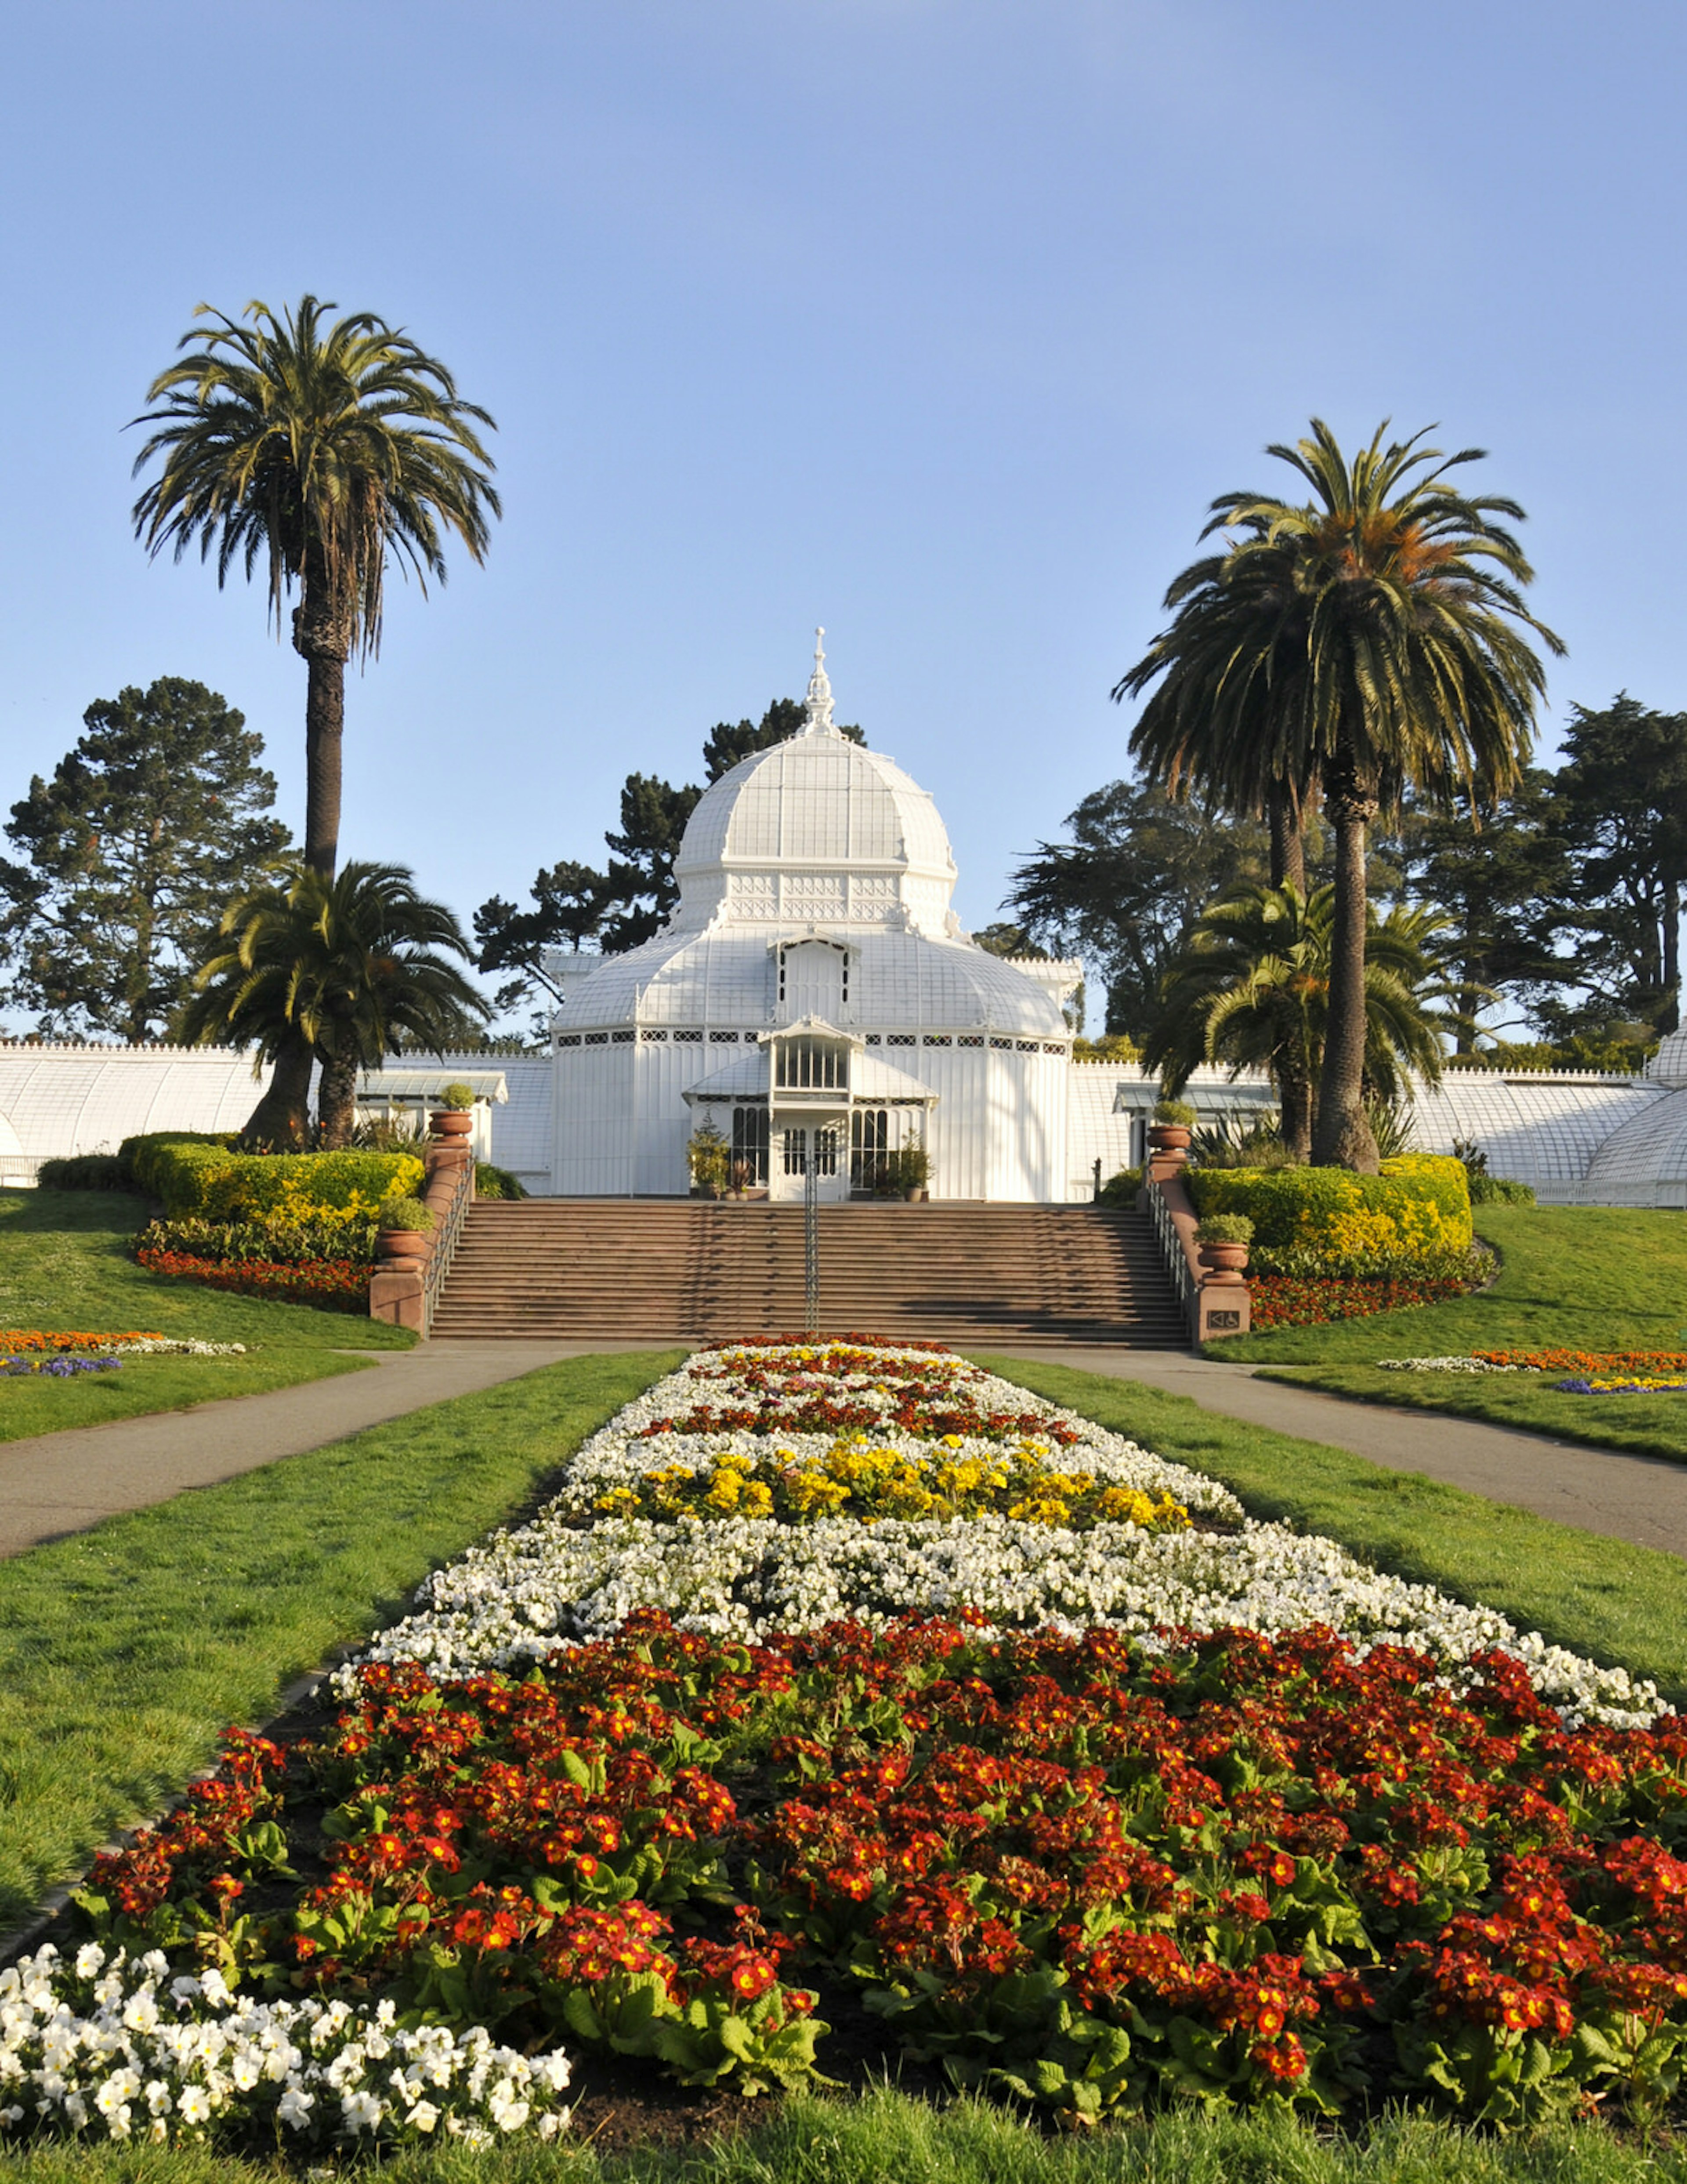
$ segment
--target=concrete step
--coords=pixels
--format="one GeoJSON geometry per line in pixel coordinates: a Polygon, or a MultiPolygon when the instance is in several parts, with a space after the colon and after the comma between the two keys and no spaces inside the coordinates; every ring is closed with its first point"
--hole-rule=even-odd
{"type": "MultiPolygon", "coordinates": [[[[805,1318],[804,1208],[755,1202],[553,1201],[479,1203],[472,1208],[433,1323],[436,1337],[683,1340],[795,1330],[805,1318]]],[[[1188,1336],[1148,1225],[1134,1214],[1091,1208],[873,1203],[820,1208],[821,1317],[826,1328],[974,1343],[994,1340],[1129,1343],[1182,1347],[1188,1336]]]]}

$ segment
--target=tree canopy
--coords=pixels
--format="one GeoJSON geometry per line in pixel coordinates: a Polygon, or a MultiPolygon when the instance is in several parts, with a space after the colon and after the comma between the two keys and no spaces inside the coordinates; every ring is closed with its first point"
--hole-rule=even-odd
{"type": "Polygon", "coordinates": [[[193,967],[230,895],[288,845],[287,828],[270,815],[276,783],[262,765],[263,741],[222,697],[196,681],[168,676],[91,704],[83,716],[85,733],[47,779],[35,776],[4,830],[18,859],[0,861],[0,954],[6,1001],[32,1011],[42,1036],[103,1034],[138,1043],[157,1036],[181,1005],[193,967]]]}
{"type": "Polygon", "coordinates": [[[298,1038],[323,1067],[319,1090],[319,1123],[323,1145],[337,1148],[349,1140],[359,1067],[375,1067],[403,1036],[436,1051],[477,1038],[488,1011],[451,957],[467,957],[468,944],[449,909],[418,895],[411,872],[402,866],[352,861],[331,879],[296,858],[230,903],[220,922],[219,939],[198,973],[179,1021],[182,1036],[192,1041],[251,1043],[270,1059],[298,1038]]]}
{"type": "Polygon", "coordinates": [[[1175,618],[1116,688],[1116,697],[1161,684],[1137,725],[1133,748],[1173,788],[1187,780],[1214,802],[1245,815],[1265,807],[1274,792],[1300,808],[1315,788],[1333,832],[1336,850],[1328,1023],[1324,1043],[1314,1158],[1374,1172],[1378,1153],[1364,1110],[1367,904],[1367,833],[1372,821],[1412,788],[1434,809],[1491,798],[1513,788],[1528,758],[1544,671],[1530,637],[1562,653],[1562,642],[1526,610],[1521,592],[1533,573],[1506,522],[1523,514],[1508,498],[1464,493],[1453,474],[1486,452],[1469,448],[1450,455],[1423,444],[1423,433],[1385,443],[1386,423],[1350,458],[1317,418],[1307,438],[1267,449],[1298,475],[1306,500],[1241,490],[1216,499],[1202,535],[1228,533],[1226,549],[1188,567],[1166,593],[1175,618]]]}

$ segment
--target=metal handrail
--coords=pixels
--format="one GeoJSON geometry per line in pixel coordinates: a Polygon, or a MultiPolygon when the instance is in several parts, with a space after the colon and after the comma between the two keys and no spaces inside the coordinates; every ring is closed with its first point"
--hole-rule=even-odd
{"type": "Polygon", "coordinates": [[[1187,1318],[1191,1314],[1197,1299],[1197,1287],[1183,1242],[1166,1198],[1155,1183],[1150,1180],[1145,1187],[1149,1216],[1178,1299],[1187,1318]]]}
{"type": "Polygon", "coordinates": [[[422,1272],[423,1337],[429,1336],[440,1290],[459,1241],[473,1194],[473,1160],[465,1162],[459,1172],[459,1184],[442,1225],[437,1231],[422,1272]]]}

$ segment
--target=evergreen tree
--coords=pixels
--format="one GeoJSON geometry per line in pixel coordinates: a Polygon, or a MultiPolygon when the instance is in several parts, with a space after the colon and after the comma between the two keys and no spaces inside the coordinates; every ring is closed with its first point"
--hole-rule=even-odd
{"type": "MultiPolygon", "coordinates": [[[[1622,693],[1601,710],[1576,707],[1564,739],[1567,761],[1553,782],[1556,815],[1573,862],[1566,905],[1573,933],[1577,982],[1590,989],[1593,1007],[1580,1013],[1589,1022],[1617,1014],[1672,1031],[1680,1023],[1680,927],[1687,891],[1687,714],[1657,713],[1622,693]]],[[[1562,1009],[1541,1013],[1572,1029],[1562,1009]]]]}
{"type": "Polygon", "coordinates": [[[1017,868],[1005,905],[1028,935],[1061,953],[1079,954],[1105,987],[1105,1033],[1139,1035],[1155,1013],[1162,976],[1184,934],[1214,897],[1237,883],[1266,878],[1270,843],[1264,826],[1250,821],[1226,822],[1139,781],[1116,781],[1088,794],[1068,816],[1069,843],[1044,843],[1017,868]]]}
{"type": "Polygon", "coordinates": [[[35,777],[4,830],[19,861],[0,860],[0,943],[7,1000],[36,1012],[37,1029],[47,1036],[99,1033],[139,1043],[156,1036],[179,1008],[201,948],[229,896],[287,846],[287,828],[269,815],[276,794],[275,778],[261,766],[262,740],[223,698],[197,682],[167,677],[88,706],[83,735],[47,780],[35,777]]]}

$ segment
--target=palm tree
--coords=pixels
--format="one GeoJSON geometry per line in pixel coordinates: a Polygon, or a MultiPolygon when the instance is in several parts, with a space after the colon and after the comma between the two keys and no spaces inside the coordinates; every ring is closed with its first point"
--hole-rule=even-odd
{"type": "MultiPolygon", "coordinates": [[[[493,426],[487,411],[460,400],[449,370],[371,312],[329,320],[337,306],[306,294],[294,311],[253,302],[239,323],[202,304],[196,314],[212,322],[182,337],[185,355],[153,381],[141,423],[154,427],[136,462],[136,474],[161,455],[162,467],[134,504],[135,530],[155,556],[168,543],[178,560],[195,541],[204,560],[215,556],[220,588],[237,565],[250,578],[261,559],[278,635],[287,599],[299,593],[291,619],[292,644],[307,664],[305,861],[327,878],[336,871],[340,821],[345,666],[352,656],[378,654],[388,557],[420,581],[446,581],[445,537],[454,532],[479,563],[500,504],[488,477],[493,465],[476,428],[493,426]]],[[[280,1056],[270,1092],[248,1125],[248,1139],[287,1142],[303,1130],[310,1057],[295,1041],[280,1056]]]]}
{"type": "Polygon", "coordinates": [[[416,894],[411,873],[401,866],[354,861],[331,880],[300,859],[278,866],[271,880],[231,904],[220,922],[220,946],[197,973],[194,990],[179,1020],[179,1034],[190,1043],[256,1042],[261,1061],[298,1043],[323,1066],[318,1098],[321,1143],[332,1149],[348,1143],[354,1123],[356,1077],[360,1067],[376,1066],[400,1034],[435,1051],[479,1036],[490,1010],[448,956],[469,956],[470,947],[451,911],[416,894]]]}
{"type": "Polygon", "coordinates": [[[1486,451],[1467,448],[1449,458],[1413,437],[1383,445],[1385,424],[1350,462],[1323,422],[1313,420],[1311,438],[1267,450],[1300,473],[1313,495],[1304,504],[1243,492],[1220,497],[1203,532],[1235,533],[1225,551],[1191,566],[1167,595],[1177,618],[1115,691],[1120,697],[1165,675],[1169,695],[1138,725],[1144,754],[1173,782],[1189,776],[1221,802],[1265,809],[1274,792],[1295,811],[1315,788],[1335,833],[1336,866],[1328,1012],[1312,1151],[1315,1160],[1374,1173],[1378,1156],[1363,1106],[1366,1055],[1367,832],[1378,809],[1393,808],[1408,783],[1437,809],[1489,800],[1513,785],[1528,756],[1544,671],[1525,630],[1561,655],[1562,643],[1524,608],[1520,589],[1534,575],[1516,540],[1495,518],[1522,519],[1516,502],[1460,493],[1448,476],[1486,451]]]}
{"type": "MultiPolygon", "coordinates": [[[[1160,1013],[1145,1044],[1145,1061],[1160,1072],[1166,1093],[1175,1095],[1202,1063],[1267,1068],[1278,1093],[1283,1140],[1294,1158],[1306,1159],[1314,1134],[1316,1087],[1327,1042],[1335,916],[1335,890],[1325,885],[1305,898],[1297,889],[1246,885],[1230,891],[1203,913],[1166,975],[1160,1013]]],[[[1453,922],[1430,905],[1397,905],[1381,919],[1370,913],[1365,971],[1366,1044],[1361,1096],[1367,1107],[1391,1106],[1409,1095],[1411,1075],[1436,1084],[1443,1067],[1442,1033],[1453,1021],[1430,1007],[1455,995],[1446,949],[1453,922]]]]}

